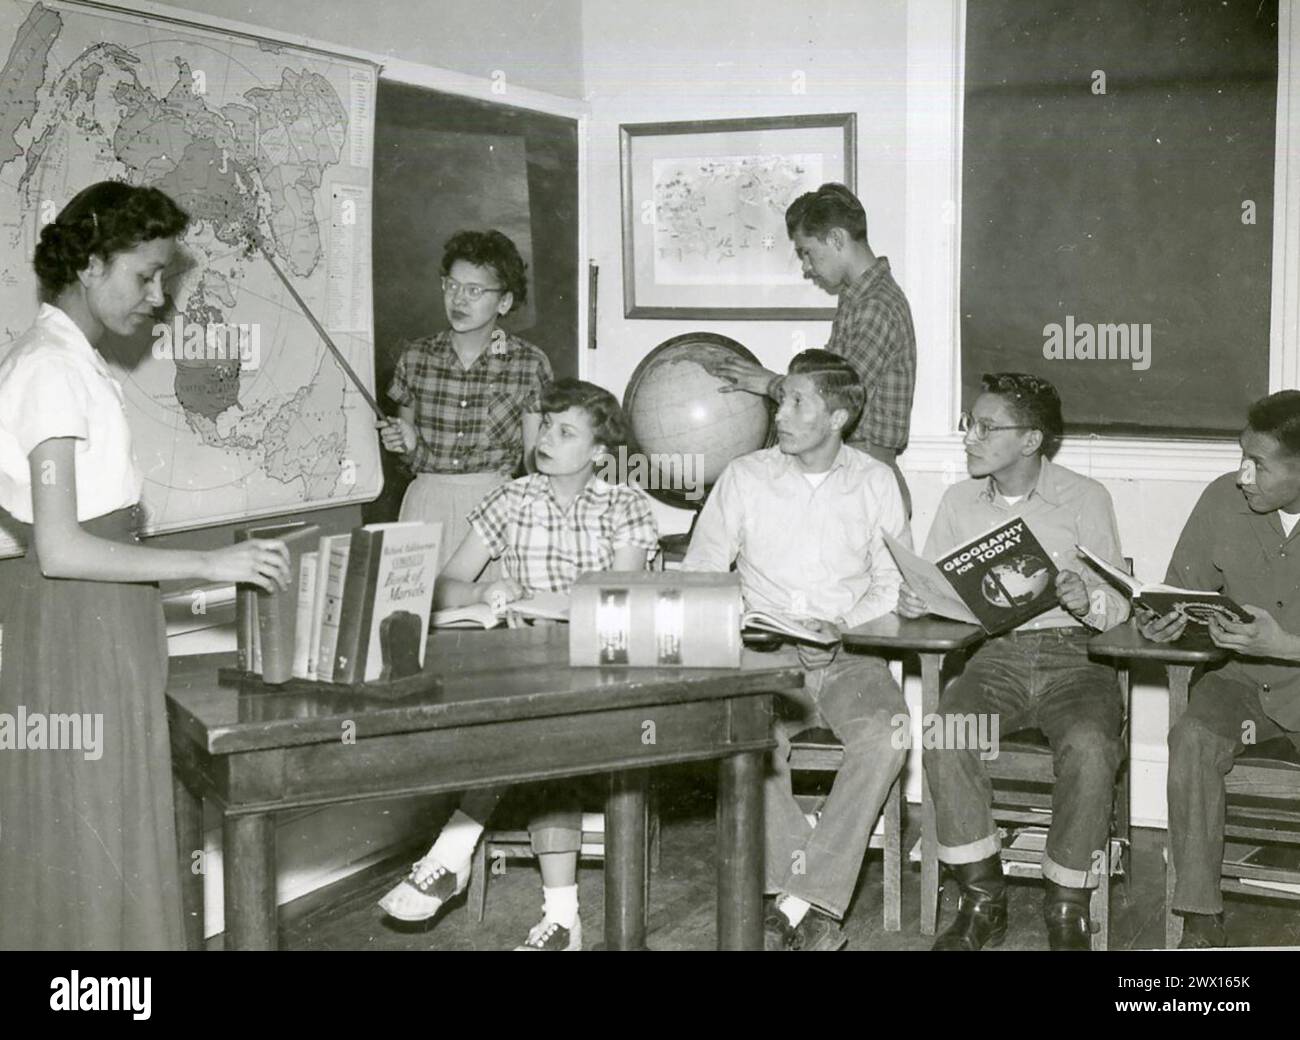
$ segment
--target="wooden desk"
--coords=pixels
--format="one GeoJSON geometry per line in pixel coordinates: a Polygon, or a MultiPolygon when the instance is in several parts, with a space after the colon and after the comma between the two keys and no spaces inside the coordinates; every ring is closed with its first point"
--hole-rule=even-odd
{"type": "Polygon", "coordinates": [[[192,949],[202,944],[202,878],[191,871],[192,850],[202,848],[202,798],[215,798],[222,808],[227,949],[274,949],[277,942],[273,813],[303,807],[602,773],[612,773],[607,804],[606,945],[614,950],[644,947],[645,770],[666,764],[718,759],[718,942],[721,949],[762,949],[762,778],[770,737],[772,693],[801,686],[803,672],[747,651],[740,670],[670,669],[570,669],[564,627],[508,630],[441,633],[430,637],[427,689],[398,701],[331,694],[242,694],[217,684],[217,667],[233,665],[232,653],[173,660],[167,693],[188,941],[192,949]]]}
{"type": "MultiPolygon", "coordinates": [[[[953,651],[965,651],[983,639],[986,633],[978,626],[931,617],[906,619],[892,613],[842,633],[844,646],[860,650],[870,650],[884,654],[915,653],[920,657],[922,676],[922,717],[938,713],[942,666],[946,655],[953,651]]],[[[922,811],[922,855],[921,932],[933,936],[937,925],[939,883],[939,871],[934,803],[929,790],[928,779],[923,776],[922,811]]]]}
{"type": "MultiPolygon", "coordinates": [[[[1183,636],[1176,642],[1156,643],[1143,637],[1135,618],[1089,640],[1089,655],[1119,662],[1124,666],[1133,661],[1151,661],[1165,664],[1169,689],[1168,706],[1168,729],[1172,729],[1187,707],[1190,686],[1196,670],[1208,664],[1218,663],[1227,659],[1229,652],[1214,645],[1200,626],[1189,625],[1183,636]]],[[[1166,853],[1166,948],[1176,948],[1181,939],[1182,919],[1171,911],[1176,875],[1172,858],[1166,853]]]]}

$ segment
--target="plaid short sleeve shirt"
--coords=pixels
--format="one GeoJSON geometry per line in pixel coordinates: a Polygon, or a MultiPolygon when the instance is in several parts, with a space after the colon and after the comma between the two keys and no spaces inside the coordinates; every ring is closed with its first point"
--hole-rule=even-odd
{"type": "Polygon", "coordinates": [[[861,378],[867,394],[862,416],[846,442],[859,447],[864,443],[899,449],[907,446],[916,370],[916,343],[910,308],[904,293],[891,274],[887,258],[879,257],[852,286],[842,292],[826,349],[847,359],[861,378]]]}
{"type": "Polygon", "coordinates": [[[538,409],[541,390],[554,378],[546,353],[522,339],[497,328],[488,347],[467,370],[463,367],[453,348],[448,330],[407,344],[397,363],[387,395],[400,405],[412,405],[417,436],[416,449],[404,459],[415,473],[513,472],[523,456],[522,414],[538,409]]]}
{"type": "Polygon", "coordinates": [[[504,574],[530,590],[567,593],[580,574],[612,568],[615,550],[633,545],[652,553],[658,546],[658,529],[645,493],[628,485],[609,483],[594,476],[565,511],[560,509],[551,490],[549,478],[542,474],[532,474],[494,488],[468,516],[468,524],[483,538],[494,558],[500,557],[504,574]]]}

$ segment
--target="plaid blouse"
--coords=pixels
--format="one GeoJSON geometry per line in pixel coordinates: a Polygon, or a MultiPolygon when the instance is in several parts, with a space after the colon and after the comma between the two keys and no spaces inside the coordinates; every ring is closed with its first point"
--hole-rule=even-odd
{"type": "Polygon", "coordinates": [[[867,392],[862,416],[846,442],[859,447],[865,442],[900,450],[907,445],[916,369],[916,342],[910,309],[905,295],[892,276],[887,258],[880,257],[869,267],[858,282],[842,292],[826,349],[845,358],[855,368],[867,392]]]}
{"type": "Polygon", "coordinates": [[[468,524],[482,537],[494,558],[501,557],[503,573],[531,590],[567,593],[581,573],[611,569],[616,549],[635,545],[651,552],[659,546],[657,526],[645,494],[633,486],[609,483],[594,476],[563,513],[552,494],[549,478],[542,474],[531,474],[494,488],[468,516],[468,524]]]}
{"type": "Polygon", "coordinates": [[[498,328],[493,332],[490,344],[468,369],[463,367],[453,348],[449,331],[408,343],[400,355],[387,395],[400,405],[413,405],[417,441],[414,451],[403,458],[414,473],[446,473],[513,472],[523,457],[522,413],[538,410],[541,389],[554,378],[548,357],[539,348],[498,328]]]}

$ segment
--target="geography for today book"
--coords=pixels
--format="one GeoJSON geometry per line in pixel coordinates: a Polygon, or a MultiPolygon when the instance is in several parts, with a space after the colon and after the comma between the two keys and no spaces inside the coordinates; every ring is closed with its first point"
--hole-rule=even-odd
{"type": "Polygon", "coordinates": [[[1057,568],[1024,519],[1018,517],[994,526],[933,562],[927,561],[887,534],[883,537],[911,590],[924,602],[930,614],[979,625],[992,635],[1006,633],[1056,605],[1055,582],[1057,568]]]}

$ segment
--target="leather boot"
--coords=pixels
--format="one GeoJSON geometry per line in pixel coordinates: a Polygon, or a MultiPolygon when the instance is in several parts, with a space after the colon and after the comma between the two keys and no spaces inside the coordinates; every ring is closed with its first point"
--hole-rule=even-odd
{"type": "Polygon", "coordinates": [[[979,950],[987,944],[996,948],[1005,938],[1007,927],[1006,884],[1002,872],[1000,856],[996,855],[975,863],[949,866],[960,884],[960,897],[956,919],[936,939],[932,950],[979,950]]]}
{"type": "Polygon", "coordinates": [[[1069,888],[1047,881],[1043,907],[1043,916],[1051,950],[1090,950],[1092,932],[1089,909],[1091,889],[1069,888]]]}

